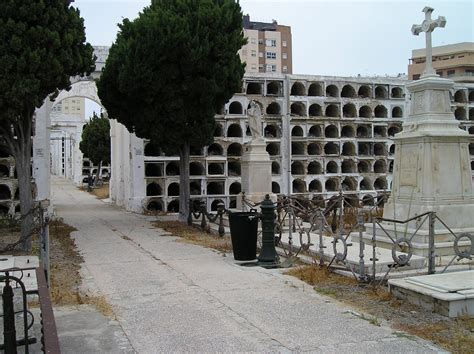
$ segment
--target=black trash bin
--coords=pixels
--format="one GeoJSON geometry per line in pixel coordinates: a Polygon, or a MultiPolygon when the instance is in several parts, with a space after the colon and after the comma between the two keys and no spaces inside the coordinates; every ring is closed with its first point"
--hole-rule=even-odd
{"type": "Polygon", "coordinates": [[[234,213],[229,213],[229,222],[230,228],[234,259],[240,261],[256,260],[257,246],[257,242],[258,216],[257,212],[236,212],[234,213]]]}

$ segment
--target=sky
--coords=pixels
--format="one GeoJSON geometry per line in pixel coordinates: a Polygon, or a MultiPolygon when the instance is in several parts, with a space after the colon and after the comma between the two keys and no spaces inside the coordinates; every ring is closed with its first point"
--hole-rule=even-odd
{"type": "MultiPolygon", "coordinates": [[[[271,22],[274,18],[279,24],[291,26],[293,45],[293,74],[352,76],[396,75],[400,73],[406,73],[411,51],[425,46],[425,34],[415,36],[411,34],[411,26],[422,22],[424,18],[423,8],[428,5],[435,9],[432,15],[433,20],[443,15],[447,21],[445,28],[436,28],[432,35],[433,46],[464,42],[474,42],[474,0],[432,0],[428,1],[410,0],[387,1],[383,0],[257,0],[240,0],[243,14],[249,14],[252,21],[271,22]]],[[[124,18],[134,19],[142,9],[150,4],[150,0],[76,0],[72,5],[78,8],[85,21],[87,41],[94,45],[110,45],[114,42],[118,29],[117,24],[122,22],[124,18]]]]}
{"type": "MultiPolygon", "coordinates": [[[[433,38],[434,46],[474,40],[474,1],[438,0],[425,1],[411,0],[388,1],[382,0],[363,1],[359,0],[346,1],[294,0],[240,0],[243,14],[249,14],[252,21],[271,22],[273,18],[280,24],[291,26],[293,42],[293,73],[298,74],[331,75],[341,76],[370,75],[394,75],[407,72],[408,59],[412,56],[410,50],[425,47],[425,35],[415,36],[411,34],[411,24],[421,24],[424,18],[423,7],[429,5],[435,9],[431,17],[446,16],[447,22],[445,29],[434,29],[433,38]]],[[[94,45],[111,45],[115,39],[119,24],[125,18],[133,19],[151,1],[135,0],[75,0],[73,5],[79,9],[85,21],[87,40],[94,45]]]]}

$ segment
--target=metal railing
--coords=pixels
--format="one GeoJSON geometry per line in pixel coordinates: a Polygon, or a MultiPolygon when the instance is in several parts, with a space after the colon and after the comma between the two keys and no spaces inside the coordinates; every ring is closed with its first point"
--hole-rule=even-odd
{"type": "MultiPolygon", "coordinates": [[[[441,271],[445,272],[454,262],[466,259],[471,260],[474,253],[474,235],[467,233],[456,234],[451,228],[432,211],[404,220],[389,219],[381,216],[382,207],[388,198],[388,193],[374,197],[370,207],[362,207],[351,199],[352,194],[346,195],[341,192],[327,199],[314,201],[293,196],[279,196],[275,204],[277,215],[275,223],[275,244],[283,250],[286,257],[304,255],[313,257],[315,263],[330,268],[340,268],[348,270],[360,281],[375,281],[377,274],[377,252],[378,244],[377,235],[383,232],[391,246],[391,257],[393,262],[387,265],[388,269],[381,278],[382,283],[392,270],[409,266],[414,252],[412,240],[428,222],[428,274],[436,273],[435,264],[437,246],[435,241],[436,235],[435,223],[440,223],[452,237],[453,257],[441,271]],[[405,232],[400,238],[386,230],[387,224],[404,225],[416,221],[416,226],[407,237],[405,232]],[[348,263],[348,247],[354,246],[349,240],[352,234],[352,241],[359,243],[358,265],[348,263]],[[372,248],[371,257],[367,261],[365,253],[368,242],[372,248]],[[372,224],[372,235],[366,235],[366,224],[372,224]],[[332,248],[332,257],[325,251],[328,246],[332,248]],[[320,207],[320,202],[324,202],[325,208],[320,207]],[[465,241],[470,241],[471,245],[467,247],[465,241]],[[300,239],[295,243],[295,237],[300,239]],[[316,250],[310,248],[316,245],[316,250]],[[372,271],[368,275],[370,266],[372,271]]],[[[228,212],[223,204],[219,204],[215,214],[208,213],[205,202],[200,202],[198,211],[191,212],[195,219],[201,218],[201,227],[205,230],[209,229],[209,222],[218,222],[220,235],[224,235],[223,215],[228,212]]],[[[245,209],[255,210],[261,203],[252,203],[242,194],[242,204],[245,209]]]]}
{"type": "Polygon", "coordinates": [[[29,334],[35,322],[34,314],[28,309],[27,295],[39,295],[41,323],[41,350],[45,353],[50,353],[55,354],[60,352],[59,342],[55,322],[49,291],[44,268],[40,266],[36,268],[12,268],[1,270],[4,275],[0,275],[0,283],[5,283],[2,294],[4,337],[4,342],[0,346],[0,350],[4,350],[5,354],[17,353],[17,348],[23,346],[25,354],[31,351],[30,345],[37,343],[37,339],[29,334]],[[33,290],[27,290],[23,281],[22,282],[24,271],[35,270],[38,288],[33,290]],[[17,339],[15,318],[18,314],[22,316],[23,330],[23,338],[17,339]],[[21,310],[15,310],[15,289],[19,289],[21,293],[21,310]],[[18,277],[11,275],[12,272],[19,272],[20,276],[18,277]]]}

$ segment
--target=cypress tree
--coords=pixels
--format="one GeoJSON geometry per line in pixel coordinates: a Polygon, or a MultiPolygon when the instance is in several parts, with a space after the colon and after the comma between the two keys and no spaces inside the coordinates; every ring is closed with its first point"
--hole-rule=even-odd
{"type": "Polygon", "coordinates": [[[189,210],[189,162],[190,146],[200,148],[212,142],[215,125],[214,115],[233,94],[241,91],[241,82],[244,72],[244,66],[237,52],[245,42],[242,29],[242,15],[240,5],[232,0],[152,0],[151,5],[143,10],[134,21],[126,19],[119,26],[120,30],[110,52],[98,85],[98,94],[110,118],[115,119],[140,138],[150,139],[166,153],[180,155],[180,220],[186,220],[189,210]]]}
{"type": "Polygon", "coordinates": [[[22,249],[29,249],[31,245],[30,235],[32,231],[34,202],[32,194],[31,175],[32,125],[35,109],[41,106],[48,96],[57,94],[61,90],[70,87],[70,77],[91,72],[94,68],[93,47],[86,42],[83,21],[78,10],[70,6],[68,0],[1,0],[0,5],[0,146],[15,158],[19,187],[20,207],[22,216],[21,229],[22,249]]]}

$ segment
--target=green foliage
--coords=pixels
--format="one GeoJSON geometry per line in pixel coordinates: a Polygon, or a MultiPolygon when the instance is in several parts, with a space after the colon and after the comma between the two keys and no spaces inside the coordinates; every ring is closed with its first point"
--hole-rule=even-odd
{"type": "Polygon", "coordinates": [[[215,125],[214,114],[235,92],[240,92],[244,69],[237,52],[245,42],[242,31],[242,16],[240,5],[232,0],[155,0],[133,21],[126,19],[119,25],[120,31],[115,42],[111,47],[107,61],[98,85],[99,96],[110,117],[116,119],[139,137],[151,139],[167,153],[177,153],[185,144],[200,147],[211,143],[215,125]]]}
{"type": "Polygon", "coordinates": [[[67,0],[1,0],[0,5],[0,124],[5,127],[7,123],[19,124],[24,121],[31,121],[35,107],[40,107],[47,96],[70,86],[70,77],[91,72],[94,68],[93,50],[91,45],[85,42],[85,37],[83,20],[80,16],[79,11],[69,6],[67,0]]]}
{"type": "Polygon", "coordinates": [[[94,113],[89,122],[83,127],[82,138],[79,147],[83,154],[91,160],[93,164],[97,165],[101,162],[106,163],[110,163],[110,125],[109,120],[101,115],[101,118],[94,113]]]}
{"type": "Polygon", "coordinates": [[[60,90],[70,88],[70,77],[79,75],[88,74],[94,70],[93,47],[86,43],[83,20],[80,16],[79,11],[70,6],[68,0],[0,0],[0,146],[14,156],[18,177],[21,214],[25,216],[21,220],[21,240],[24,251],[30,249],[33,220],[32,210],[33,204],[31,181],[31,146],[32,124],[35,108],[40,107],[49,95],[55,95],[60,90]]]}

